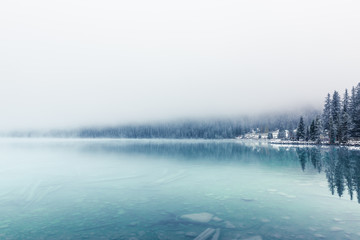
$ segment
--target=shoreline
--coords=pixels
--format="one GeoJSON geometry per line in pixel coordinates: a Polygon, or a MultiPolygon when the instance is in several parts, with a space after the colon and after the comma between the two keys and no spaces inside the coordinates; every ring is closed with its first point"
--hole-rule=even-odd
{"type": "Polygon", "coordinates": [[[283,140],[277,140],[269,139],[271,140],[265,139],[248,139],[244,138],[243,140],[250,140],[265,141],[270,144],[277,145],[285,145],[304,146],[323,146],[332,147],[330,146],[339,147],[360,147],[360,141],[352,141],[348,143],[344,144],[330,144],[326,142],[318,143],[313,142],[309,141],[310,142],[305,141],[301,141],[283,140]]]}

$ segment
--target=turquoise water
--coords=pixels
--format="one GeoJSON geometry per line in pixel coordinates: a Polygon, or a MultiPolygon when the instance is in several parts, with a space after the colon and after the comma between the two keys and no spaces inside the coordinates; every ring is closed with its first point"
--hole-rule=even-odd
{"type": "Polygon", "coordinates": [[[0,239],[193,239],[207,228],[220,229],[221,233],[219,239],[301,239],[360,239],[360,205],[357,200],[360,189],[360,152],[344,148],[292,147],[272,146],[265,143],[232,140],[216,141],[194,140],[100,140],[58,139],[1,139],[0,144],[0,239]],[[181,216],[195,213],[206,213],[213,218],[206,222],[191,221],[181,216]]]}

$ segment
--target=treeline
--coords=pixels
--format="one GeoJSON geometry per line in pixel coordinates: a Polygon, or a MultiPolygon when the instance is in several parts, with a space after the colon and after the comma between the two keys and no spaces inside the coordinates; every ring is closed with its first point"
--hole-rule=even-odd
{"type": "Polygon", "coordinates": [[[239,121],[223,120],[219,120],[215,121],[181,121],[166,123],[132,125],[101,128],[86,128],[79,130],[78,137],[87,138],[163,138],[185,139],[189,138],[216,139],[227,139],[234,138],[241,135],[246,131],[239,121]]]}
{"type": "Polygon", "coordinates": [[[265,113],[257,116],[245,118],[242,122],[245,129],[249,132],[254,131],[258,133],[265,133],[272,132],[278,130],[283,133],[285,138],[285,130],[290,129],[297,129],[299,121],[299,115],[303,116],[304,124],[309,125],[314,118],[322,113],[316,109],[307,108],[306,109],[299,110],[295,112],[277,113],[265,113]]]}
{"type": "MultiPolygon", "coordinates": [[[[345,91],[342,98],[337,90],[332,95],[328,94],[326,98],[323,111],[322,116],[318,116],[312,121],[310,125],[306,126],[303,117],[301,117],[298,126],[296,130],[290,132],[288,137],[293,140],[313,141],[317,143],[326,142],[330,144],[345,144],[352,140],[360,140],[360,82],[356,87],[352,87],[351,94],[349,94],[347,88],[345,91]]],[[[283,137],[282,136],[279,130],[279,138],[283,137]]]]}
{"type": "MultiPolygon", "coordinates": [[[[83,128],[76,131],[76,136],[83,138],[158,138],[181,139],[232,139],[243,135],[249,132],[253,129],[257,129],[262,132],[269,131],[275,131],[280,125],[282,129],[293,129],[297,127],[299,113],[287,113],[277,114],[267,114],[251,117],[239,117],[235,119],[219,119],[197,120],[177,121],[161,123],[143,124],[137,124],[121,125],[113,127],[108,127],[96,128],[92,127],[88,128],[83,128]]],[[[306,122],[310,122],[312,118],[316,116],[320,112],[313,110],[306,110],[302,111],[306,122]]]]}
{"type": "Polygon", "coordinates": [[[156,138],[179,139],[232,139],[243,135],[250,132],[254,129],[259,132],[275,131],[280,128],[283,129],[295,129],[298,124],[298,116],[302,113],[306,125],[310,120],[320,113],[313,109],[305,109],[300,112],[286,113],[269,113],[251,117],[243,116],[236,117],[229,119],[222,118],[217,119],[172,121],[164,122],[131,124],[108,127],[86,127],[78,129],[53,130],[49,131],[15,131],[3,135],[7,137],[43,137],[72,138],[76,137],[85,138],[156,138]]]}

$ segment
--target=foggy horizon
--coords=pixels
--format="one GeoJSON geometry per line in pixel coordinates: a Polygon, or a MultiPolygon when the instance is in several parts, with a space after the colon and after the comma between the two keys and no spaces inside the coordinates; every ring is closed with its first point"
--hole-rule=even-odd
{"type": "Polygon", "coordinates": [[[76,133],[82,130],[89,129],[99,130],[108,128],[115,129],[119,127],[134,127],[149,126],[153,127],[162,126],[171,126],[176,128],[176,126],[182,126],[189,123],[194,124],[212,124],[229,122],[247,125],[256,122],[264,122],[263,120],[279,119],[283,116],[291,117],[297,119],[302,116],[308,117],[311,116],[320,116],[322,113],[322,109],[309,106],[304,106],[304,107],[293,109],[287,109],[268,111],[263,111],[256,113],[248,114],[218,115],[178,117],[159,118],[149,119],[139,119],[126,121],[108,122],[103,122],[74,125],[76,124],[65,126],[64,125],[45,127],[28,127],[8,129],[0,129],[0,135],[5,136],[17,136],[12,134],[20,133],[20,136],[26,136],[27,133],[32,133],[36,136],[36,133],[40,134],[39,137],[47,133],[52,137],[52,133],[62,133],[67,134],[76,133]]]}
{"type": "Polygon", "coordinates": [[[118,1],[114,0],[1,0],[0,5],[0,183],[0,239],[62,239],[195,240],[336,239],[359,239],[360,164],[360,1],[341,0],[185,0],[181,1],[145,0],[118,1]]]}
{"type": "Polygon", "coordinates": [[[232,118],[239,116],[251,116],[271,112],[294,112],[307,107],[322,110],[326,95],[337,89],[342,97],[345,87],[349,90],[360,81],[360,73],[358,69],[360,62],[360,16],[358,12],[360,3],[349,1],[303,1],[299,2],[279,1],[184,1],[177,3],[159,0],[149,2],[140,0],[131,2],[63,1],[36,1],[3,1],[0,5],[0,110],[0,131],[8,131],[30,129],[57,129],[166,121],[181,119],[232,118]]]}

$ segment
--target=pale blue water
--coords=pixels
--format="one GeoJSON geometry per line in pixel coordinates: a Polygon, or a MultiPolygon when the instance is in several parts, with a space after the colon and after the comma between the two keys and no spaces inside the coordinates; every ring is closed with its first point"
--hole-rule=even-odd
{"type": "Polygon", "coordinates": [[[264,143],[231,140],[223,141],[188,140],[104,140],[48,139],[0,139],[0,239],[193,239],[208,227],[221,229],[220,239],[244,239],[255,236],[262,239],[360,239],[360,206],[357,193],[360,189],[360,152],[341,148],[304,148],[271,146],[264,143]],[[223,220],[204,223],[194,223],[182,219],[181,215],[206,212],[223,220]]]}

